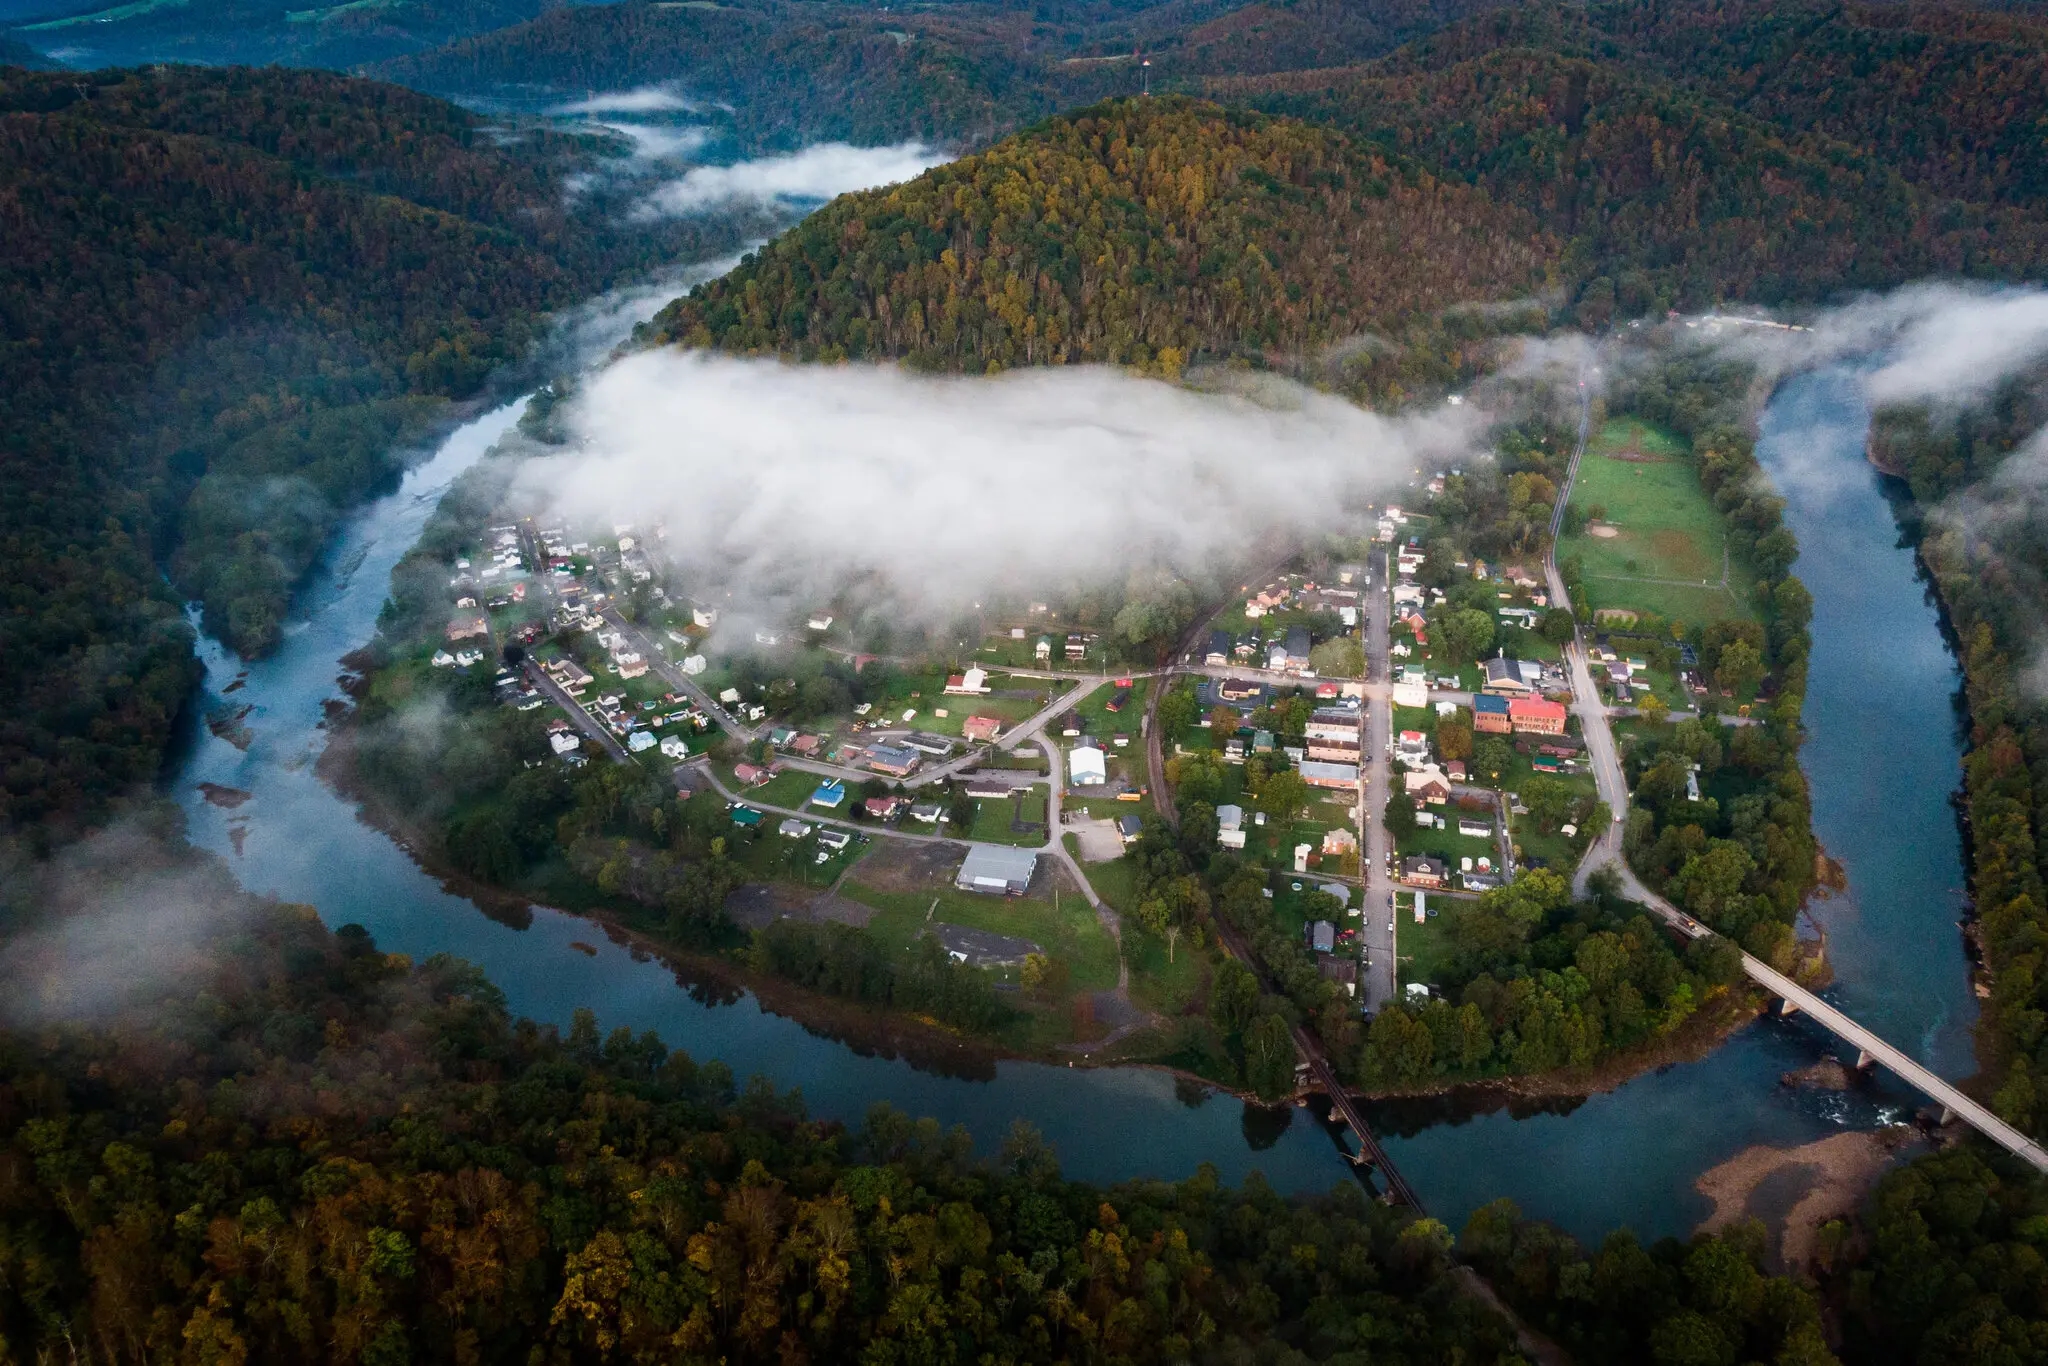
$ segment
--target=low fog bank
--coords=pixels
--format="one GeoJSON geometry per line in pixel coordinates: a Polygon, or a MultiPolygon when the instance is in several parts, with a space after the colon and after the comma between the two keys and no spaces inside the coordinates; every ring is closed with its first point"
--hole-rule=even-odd
{"type": "Polygon", "coordinates": [[[859,147],[837,142],[812,145],[797,152],[721,165],[700,165],[652,191],[635,211],[641,217],[686,216],[748,204],[794,207],[826,201],[845,193],[901,183],[951,159],[949,154],[917,141],[878,147],[859,147]]]}
{"type": "Polygon", "coordinates": [[[854,583],[881,585],[919,625],[937,625],[989,597],[1041,594],[1057,586],[1120,580],[1133,570],[1158,567],[1190,574],[1242,556],[1280,528],[1296,535],[1359,531],[1359,508],[1428,467],[1469,457],[1485,419],[1472,405],[1388,418],[1269,376],[1234,392],[1201,392],[1100,367],[1021,371],[990,378],[929,377],[881,366],[807,366],[662,350],[630,357],[597,376],[569,407],[564,426],[579,453],[530,462],[521,470],[516,497],[580,524],[666,526],[665,554],[694,581],[731,589],[742,608],[801,595],[828,601],[854,583]]]}
{"type": "Polygon", "coordinates": [[[63,850],[47,863],[30,863],[9,869],[0,888],[0,901],[29,912],[27,927],[10,937],[8,953],[0,966],[0,1012],[16,1026],[68,1022],[109,1023],[130,1011],[146,1012],[166,997],[188,994],[205,983],[217,964],[221,937],[241,927],[254,905],[216,859],[186,857],[166,840],[170,832],[131,823],[111,827],[63,850]]]}

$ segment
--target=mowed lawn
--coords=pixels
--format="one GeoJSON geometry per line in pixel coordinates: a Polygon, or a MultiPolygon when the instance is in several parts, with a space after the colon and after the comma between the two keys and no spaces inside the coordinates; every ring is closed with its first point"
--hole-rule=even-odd
{"type": "Polygon", "coordinates": [[[1635,418],[1611,418],[1590,442],[1574,484],[1572,504],[1590,519],[1591,509],[1603,509],[1600,523],[1564,540],[1559,556],[1580,558],[1590,607],[1653,612],[1685,621],[1751,615],[1752,580],[1747,564],[1726,560],[1727,586],[1723,588],[1725,533],[1722,520],[1701,486],[1693,456],[1686,444],[1671,433],[1635,418]]]}

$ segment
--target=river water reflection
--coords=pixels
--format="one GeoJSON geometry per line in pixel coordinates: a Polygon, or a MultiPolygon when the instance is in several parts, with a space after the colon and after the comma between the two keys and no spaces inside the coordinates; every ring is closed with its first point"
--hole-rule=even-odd
{"type": "MultiPolygon", "coordinates": [[[[365,825],[314,774],[324,702],[337,696],[338,659],[370,638],[392,569],[448,485],[517,420],[517,403],[473,421],[352,523],[317,572],[279,653],[247,668],[204,641],[208,699],[246,706],[247,751],[200,730],[173,780],[194,841],[223,855],[249,889],[315,905],[329,924],[362,923],[388,951],[457,954],[481,965],[518,1013],[565,1026],[577,1006],[594,1008],[604,1028],[654,1029],[672,1046],[802,1091],[813,1112],[855,1121],[873,1101],[967,1126],[984,1149],[998,1145],[1014,1119],[1030,1120],[1056,1145],[1068,1174],[1088,1180],[1185,1177],[1206,1161],[1234,1181],[1256,1172],[1283,1191],[1322,1189],[1348,1178],[1328,1134],[1302,1110],[1268,1115],[1146,1069],[1076,1069],[1010,1062],[963,1076],[861,1051],[766,1010],[748,995],[681,983],[673,971],[610,942],[585,922],[545,910],[496,920],[426,876],[387,836],[365,825]],[[202,782],[250,791],[253,799],[230,812],[203,800],[202,782]]],[[[1957,780],[1952,663],[1860,449],[1865,414],[1852,382],[1827,375],[1788,383],[1766,415],[1763,457],[1775,476],[1799,464],[1791,520],[1806,549],[1798,568],[1816,592],[1816,656],[1807,706],[1821,839],[1850,869],[1851,895],[1820,906],[1843,976],[1837,997],[1952,1076],[1966,1070],[1969,1003],[1953,924],[1961,866],[1943,798],[1957,780]],[[1802,501],[1825,484],[1830,503],[1802,501]]],[[[1804,1023],[1764,1021],[1700,1063],[1672,1066],[1600,1097],[1533,1109],[1459,1101],[1376,1107],[1392,1155],[1435,1214],[1456,1226],[1474,1207],[1501,1194],[1585,1237],[1625,1223],[1648,1235],[1681,1234],[1706,1211],[1691,1185],[1698,1173],[1752,1143],[1791,1144],[1895,1118],[1913,1098],[1882,1089],[1843,1096],[1786,1089],[1776,1081],[1826,1046],[1804,1023]]]]}

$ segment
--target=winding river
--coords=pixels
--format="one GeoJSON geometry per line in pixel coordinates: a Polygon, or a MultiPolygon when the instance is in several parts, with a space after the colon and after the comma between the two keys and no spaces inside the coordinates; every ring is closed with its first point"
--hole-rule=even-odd
{"type": "MultiPolygon", "coordinates": [[[[204,639],[206,704],[245,707],[246,750],[196,727],[172,781],[195,842],[222,855],[249,889],[316,906],[328,924],[362,923],[385,949],[421,957],[446,951],[478,963],[504,991],[514,1012],[566,1026],[577,1006],[594,1008],[602,1027],[657,1031],[670,1045],[801,1091],[812,1112],[856,1122],[875,1101],[968,1128],[984,1150],[998,1145],[1015,1119],[1029,1120],[1056,1146],[1067,1174],[1081,1179],[1183,1178],[1207,1161],[1233,1182],[1257,1173],[1281,1191],[1323,1189],[1348,1178],[1329,1135],[1305,1110],[1262,1112],[1148,1069],[1079,1069],[1011,1062],[973,1079],[856,1049],[766,1010],[750,996],[691,986],[666,967],[611,942],[586,922],[538,907],[516,927],[443,888],[316,777],[324,703],[338,696],[339,659],[369,639],[393,569],[450,483],[515,423],[523,400],[472,420],[348,525],[308,584],[281,650],[249,667],[204,639]],[[231,811],[208,803],[201,783],[246,790],[253,798],[231,811]]],[[[1957,674],[1908,551],[1861,451],[1867,415],[1852,375],[1834,372],[1790,381],[1769,405],[1760,455],[1791,501],[1789,518],[1805,549],[1798,567],[1817,596],[1808,757],[1821,841],[1849,870],[1849,891],[1816,907],[1841,973],[1836,998],[1949,1076],[1967,1074],[1971,1004],[1956,927],[1962,878],[1957,829],[1946,798],[1958,779],[1957,674]]],[[[1373,1115],[1394,1157],[1435,1215],[1456,1226],[1478,1205],[1502,1195],[1586,1238],[1626,1223],[1648,1237],[1685,1233],[1707,1210],[1691,1185],[1699,1173],[1753,1143],[1784,1145],[1895,1121],[1916,1102],[1884,1087],[1833,1094],[1780,1087],[1779,1074],[1812,1062],[1828,1043],[1798,1020],[1759,1022],[1702,1062],[1670,1066],[1599,1097],[1532,1107],[1451,1102],[1378,1106],[1373,1115]]]]}

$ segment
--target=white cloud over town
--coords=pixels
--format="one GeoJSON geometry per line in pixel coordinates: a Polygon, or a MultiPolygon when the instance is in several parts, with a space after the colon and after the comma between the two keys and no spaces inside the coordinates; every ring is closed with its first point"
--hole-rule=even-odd
{"type": "Polygon", "coordinates": [[[1196,570],[1248,552],[1269,532],[1357,531],[1359,505],[1427,466],[1467,457],[1483,418],[1471,405],[1388,419],[1341,400],[1268,378],[1252,392],[1200,392],[1099,367],[1025,371],[987,378],[931,377],[878,366],[805,366],[669,350],[634,355],[596,376],[574,404],[568,422],[582,453],[531,462],[522,473],[525,497],[584,524],[666,525],[669,557],[750,597],[791,589],[827,594],[853,581],[879,578],[930,622],[992,594],[1118,579],[1135,564],[1196,570]]]}

